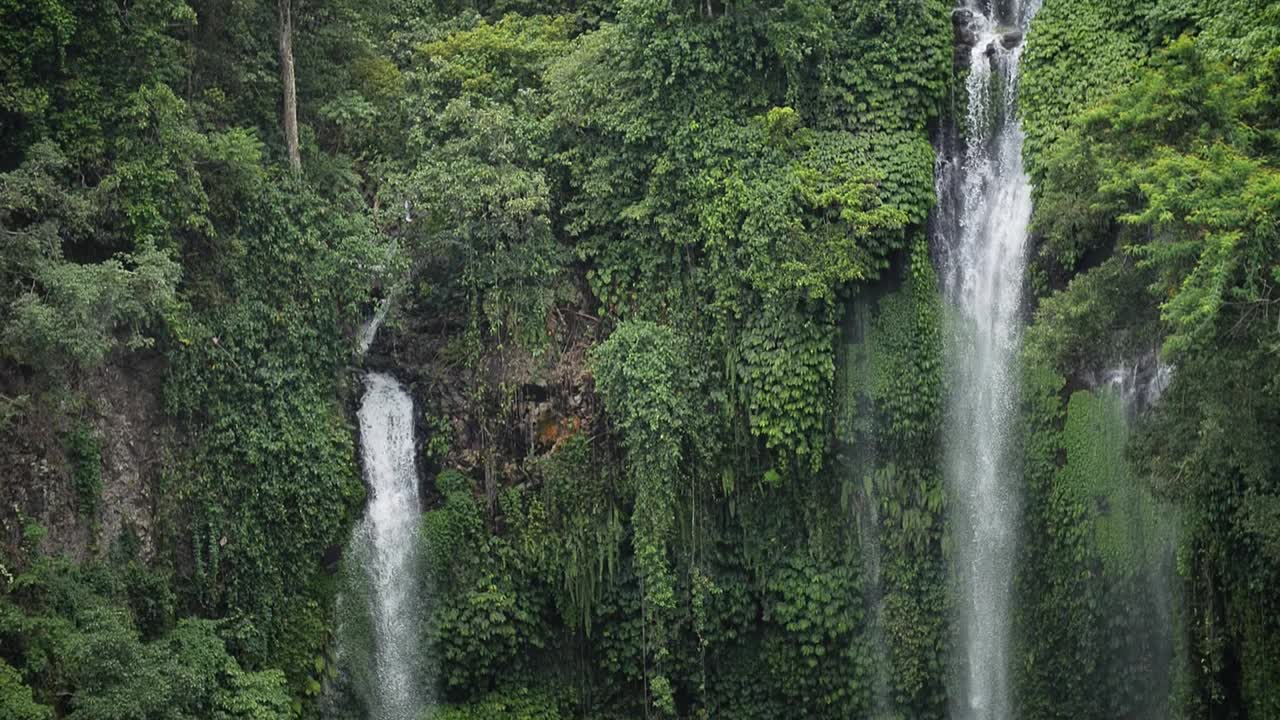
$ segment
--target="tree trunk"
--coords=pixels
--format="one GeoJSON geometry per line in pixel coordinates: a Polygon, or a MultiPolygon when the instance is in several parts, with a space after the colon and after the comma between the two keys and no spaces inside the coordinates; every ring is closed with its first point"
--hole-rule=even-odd
{"type": "Polygon", "coordinates": [[[279,16],[279,40],[280,66],[283,89],[283,124],[289,163],[294,173],[301,173],[301,167],[298,134],[296,81],[292,45],[292,33],[291,0],[278,0],[279,16]]]}

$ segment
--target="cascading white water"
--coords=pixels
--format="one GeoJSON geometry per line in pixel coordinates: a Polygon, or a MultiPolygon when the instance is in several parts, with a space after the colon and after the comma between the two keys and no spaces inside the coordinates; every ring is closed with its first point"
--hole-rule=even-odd
{"type": "Polygon", "coordinates": [[[1095,377],[1090,385],[1110,387],[1116,393],[1124,406],[1126,417],[1130,420],[1141,412],[1155,405],[1169,385],[1172,378],[1173,368],[1160,360],[1158,350],[1154,350],[1136,359],[1126,359],[1103,371],[1100,382],[1095,377]]]}
{"type": "Polygon", "coordinates": [[[363,465],[371,495],[366,512],[351,541],[349,557],[360,577],[362,608],[367,616],[361,624],[367,627],[369,652],[363,660],[371,665],[361,674],[368,677],[367,699],[372,720],[416,720],[427,705],[419,670],[421,663],[418,641],[422,622],[418,560],[419,492],[415,463],[413,402],[405,390],[390,376],[374,372],[365,378],[365,393],[358,414],[363,465]]]}
{"type": "Polygon", "coordinates": [[[1023,277],[1032,204],[1030,182],[1022,163],[1023,132],[1015,112],[1022,39],[1039,3],[1035,0],[969,0],[955,12],[962,41],[973,44],[967,56],[967,108],[959,166],[939,173],[940,212],[953,214],[938,224],[945,288],[954,310],[949,355],[952,377],[946,472],[952,499],[952,526],[959,590],[957,602],[963,669],[953,700],[952,716],[974,720],[1005,720],[1011,716],[1010,657],[1011,600],[1019,500],[1019,476],[1010,458],[1009,437],[1016,415],[1018,375],[1016,360],[1021,338],[1023,277]]]}

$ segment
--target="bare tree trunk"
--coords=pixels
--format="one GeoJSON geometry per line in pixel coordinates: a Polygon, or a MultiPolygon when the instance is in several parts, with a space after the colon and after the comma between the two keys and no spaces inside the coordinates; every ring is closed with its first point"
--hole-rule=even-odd
{"type": "Polygon", "coordinates": [[[290,167],[296,173],[301,173],[301,163],[298,134],[296,81],[292,45],[292,31],[291,0],[278,0],[279,16],[279,42],[280,62],[283,90],[283,123],[287,150],[290,167]]]}

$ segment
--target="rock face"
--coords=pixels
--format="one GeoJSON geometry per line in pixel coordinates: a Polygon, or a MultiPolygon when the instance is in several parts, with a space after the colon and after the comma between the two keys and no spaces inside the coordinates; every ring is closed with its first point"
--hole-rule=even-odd
{"type": "Polygon", "coordinates": [[[22,541],[23,528],[34,521],[46,531],[41,547],[47,552],[81,560],[104,556],[126,527],[139,538],[143,557],[150,557],[154,548],[155,487],[169,463],[174,434],[164,411],[162,393],[164,370],[162,358],[154,353],[130,353],[111,361],[82,379],[74,392],[66,394],[43,392],[12,375],[0,390],[7,397],[26,397],[21,412],[0,430],[0,547],[14,550],[22,541]],[[101,473],[101,490],[96,513],[89,515],[80,506],[66,447],[66,437],[76,426],[87,427],[97,442],[101,473]]]}
{"type": "Polygon", "coordinates": [[[167,465],[172,434],[164,412],[162,392],[163,364],[158,357],[130,356],[131,363],[106,366],[96,374],[86,391],[93,409],[92,423],[101,441],[103,486],[98,534],[101,553],[127,527],[131,527],[141,541],[143,556],[149,558],[153,550],[152,529],[155,501],[151,493],[167,465]]]}
{"type": "Polygon", "coordinates": [[[972,48],[979,42],[979,33],[974,21],[974,13],[968,8],[956,8],[952,14],[952,19],[955,35],[956,52],[957,58],[967,57],[972,48]]]}
{"type": "Polygon", "coordinates": [[[1023,40],[1024,32],[1018,28],[1003,28],[993,42],[989,40],[990,34],[985,37],[973,10],[966,8],[958,8],[952,11],[952,19],[955,37],[955,58],[958,65],[965,66],[974,47],[985,41],[989,43],[984,49],[985,55],[989,57],[995,54],[999,49],[1012,50],[1019,46],[1023,40]]]}

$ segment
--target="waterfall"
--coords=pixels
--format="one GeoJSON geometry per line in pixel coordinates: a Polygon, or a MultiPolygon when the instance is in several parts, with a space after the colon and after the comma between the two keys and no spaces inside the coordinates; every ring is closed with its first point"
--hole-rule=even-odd
{"type": "Polygon", "coordinates": [[[419,642],[423,620],[418,562],[420,509],[415,461],[413,400],[393,377],[373,372],[364,379],[365,391],[358,415],[363,468],[371,494],[364,517],[352,537],[347,557],[351,573],[348,590],[341,599],[340,664],[358,679],[357,688],[372,720],[416,720],[428,705],[419,642]]]}
{"type": "Polygon", "coordinates": [[[1038,5],[1037,0],[968,0],[954,12],[963,61],[967,63],[967,108],[959,157],[941,160],[938,176],[940,206],[935,231],[946,294],[952,307],[948,359],[952,374],[947,439],[946,474],[951,500],[959,630],[961,675],[953,699],[952,716],[975,720],[1005,720],[1011,717],[1010,648],[1011,602],[1020,483],[1016,466],[1011,462],[1009,440],[1017,409],[1017,358],[1021,337],[1023,280],[1031,205],[1031,185],[1022,163],[1023,132],[1015,112],[1022,39],[1038,5]]]}
{"type": "Polygon", "coordinates": [[[840,372],[836,423],[838,467],[843,481],[841,504],[848,511],[856,533],[858,553],[861,561],[863,601],[866,612],[866,640],[871,659],[870,719],[879,720],[896,717],[892,695],[893,660],[885,634],[885,616],[886,593],[882,572],[884,551],[881,537],[880,496],[877,490],[877,478],[881,476],[873,432],[870,427],[858,427],[873,416],[873,406],[867,394],[870,381],[872,344],[872,309],[874,301],[862,295],[851,302],[843,327],[845,342],[837,364],[840,372]]]}
{"type": "Polygon", "coordinates": [[[389,296],[380,300],[374,313],[364,324],[359,331],[358,340],[358,353],[361,357],[366,354],[372,345],[377,333],[385,319],[391,303],[391,297],[389,296]]]}
{"type": "Polygon", "coordinates": [[[891,676],[893,665],[884,630],[884,616],[885,594],[882,576],[882,551],[879,528],[880,521],[873,489],[873,471],[868,468],[865,483],[867,487],[866,501],[860,504],[856,511],[858,534],[863,566],[864,582],[864,602],[867,608],[868,643],[875,659],[872,670],[872,720],[884,720],[895,717],[891,692],[891,676]]]}
{"type": "Polygon", "coordinates": [[[1125,359],[1101,372],[1101,377],[1090,377],[1088,384],[1093,387],[1109,387],[1117,394],[1123,405],[1127,419],[1131,419],[1147,409],[1155,405],[1171,382],[1173,368],[1159,359],[1158,349],[1153,349],[1135,359],[1125,359]]]}
{"type": "Polygon", "coordinates": [[[1179,518],[1177,509],[1153,496],[1142,479],[1131,475],[1123,454],[1130,434],[1140,416],[1155,406],[1170,383],[1174,369],[1160,360],[1158,351],[1153,349],[1134,358],[1121,360],[1091,379],[1092,392],[1109,412],[1102,418],[1089,417],[1091,425],[1112,436],[1093,443],[1091,451],[1100,454],[1095,465],[1114,469],[1102,478],[1092,478],[1087,495],[1096,506],[1101,498],[1104,506],[1095,510],[1095,533],[1101,550],[1104,572],[1100,579],[1120,586],[1125,599],[1119,608],[1112,608],[1111,627],[1123,627],[1123,642],[1115,644],[1105,661],[1116,675],[1123,673],[1134,697],[1124,709],[1126,717],[1161,720],[1172,716],[1175,689],[1185,676],[1188,653],[1183,637],[1174,630],[1187,624],[1176,571],[1179,518]]]}

